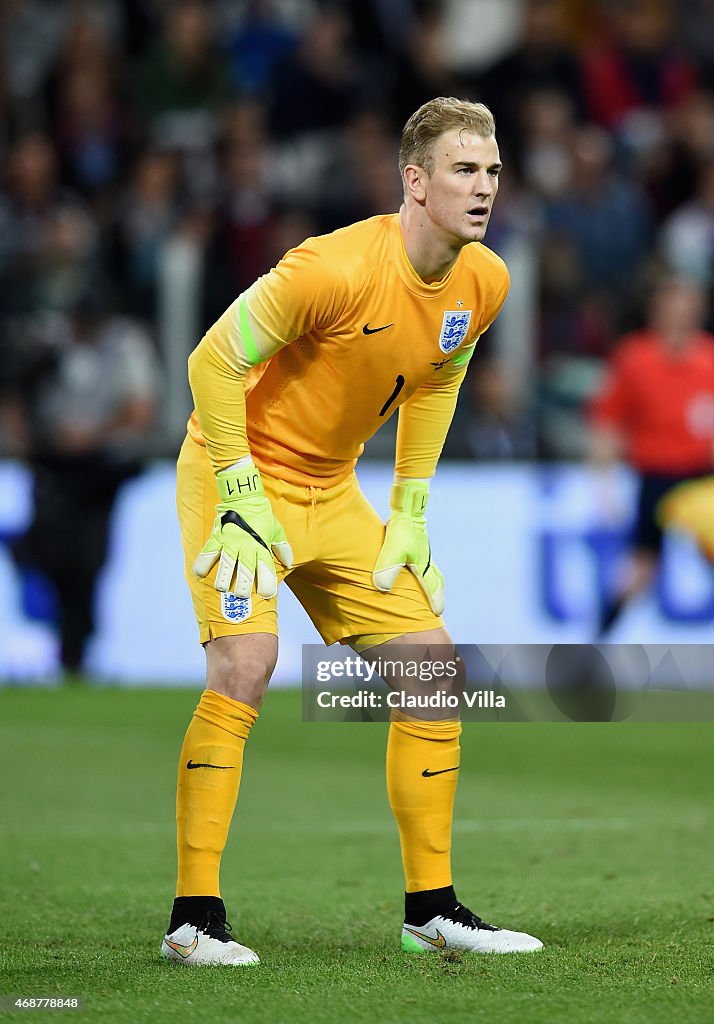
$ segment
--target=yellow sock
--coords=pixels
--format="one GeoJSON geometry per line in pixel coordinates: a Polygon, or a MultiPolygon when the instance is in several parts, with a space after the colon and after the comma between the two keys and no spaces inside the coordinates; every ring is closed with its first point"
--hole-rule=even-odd
{"type": "Polygon", "coordinates": [[[387,786],[390,804],[399,828],[406,892],[446,887],[452,884],[450,852],[454,801],[457,782],[460,753],[459,739],[462,724],[457,720],[431,722],[413,719],[401,713],[390,724],[387,752],[387,786]]]}
{"type": "Polygon", "coordinates": [[[240,783],[245,742],[258,714],[253,708],[217,692],[204,690],[188,728],[181,752],[178,772],[176,808],[178,864],[177,896],[220,896],[219,883],[220,862],[237,798],[240,783]]]}

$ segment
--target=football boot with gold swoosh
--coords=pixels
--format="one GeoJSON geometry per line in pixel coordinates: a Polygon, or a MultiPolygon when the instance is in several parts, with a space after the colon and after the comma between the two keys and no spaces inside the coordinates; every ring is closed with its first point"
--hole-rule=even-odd
{"type": "Polygon", "coordinates": [[[528,934],[495,927],[486,923],[461,904],[457,904],[453,911],[434,917],[426,923],[418,926],[405,923],[402,929],[401,941],[402,949],[407,952],[424,953],[454,950],[463,952],[494,953],[531,952],[542,948],[543,944],[540,940],[528,934]]]}
{"type": "Polygon", "coordinates": [[[237,942],[230,934],[231,925],[226,922],[225,914],[217,910],[210,910],[205,916],[200,925],[185,923],[175,928],[165,935],[161,948],[161,953],[167,960],[185,966],[235,966],[259,963],[259,957],[253,950],[237,942]]]}

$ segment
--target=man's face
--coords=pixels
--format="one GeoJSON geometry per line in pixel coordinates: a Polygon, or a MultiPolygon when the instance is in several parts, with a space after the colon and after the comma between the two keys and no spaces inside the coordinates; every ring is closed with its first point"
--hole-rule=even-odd
{"type": "Polygon", "coordinates": [[[498,176],[501,166],[498,147],[494,137],[485,138],[463,129],[444,132],[435,142],[433,148],[434,169],[430,176],[421,171],[421,185],[425,212],[433,224],[443,232],[463,244],[483,240],[498,189],[498,176]]]}
{"type": "Polygon", "coordinates": [[[653,299],[651,307],[651,320],[654,328],[671,341],[691,335],[701,329],[704,313],[703,295],[697,287],[682,281],[673,280],[666,283],[658,290],[653,299]]]}

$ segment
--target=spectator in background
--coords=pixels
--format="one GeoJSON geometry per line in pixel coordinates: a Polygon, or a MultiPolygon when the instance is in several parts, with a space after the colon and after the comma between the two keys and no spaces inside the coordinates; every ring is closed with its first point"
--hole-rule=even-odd
{"type": "Polygon", "coordinates": [[[402,203],[402,193],[397,166],[394,157],[398,145],[392,135],[390,122],[383,112],[372,109],[364,109],[356,114],[348,124],[322,173],[317,209],[319,230],[326,233],[351,222],[384,212],[396,211],[402,203]]]}
{"type": "Polygon", "coordinates": [[[582,458],[586,452],[587,434],[583,411],[599,372],[600,365],[623,322],[649,258],[652,224],[646,197],[636,182],[614,170],[612,141],[602,129],[590,126],[575,131],[569,182],[559,193],[548,196],[541,203],[543,222],[541,278],[541,433],[546,457],[582,458]]]}
{"type": "Polygon", "coordinates": [[[86,212],[76,206],[58,207],[48,219],[46,241],[30,279],[26,282],[27,290],[25,298],[29,310],[66,311],[71,307],[78,293],[91,285],[96,275],[97,236],[96,225],[86,212]]]}
{"type": "Polygon", "coordinates": [[[6,190],[0,197],[0,315],[8,316],[33,312],[47,303],[46,308],[61,308],[63,304],[58,286],[70,274],[75,276],[87,268],[96,251],[96,225],[76,196],[59,184],[56,154],[50,139],[42,134],[33,134],[20,139],[10,154],[6,190]]]}
{"type": "Polygon", "coordinates": [[[296,50],[276,67],[270,90],[270,134],[281,141],[303,135],[338,130],[350,116],[356,107],[363,88],[359,66],[350,42],[350,20],[338,5],[330,4],[317,10],[310,22],[296,50]]]}
{"type": "Polygon", "coordinates": [[[446,439],[445,452],[446,457],[467,458],[478,460],[530,460],[537,456],[536,432],[532,418],[522,409],[506,375],[493,355],[482,356],[467,377],[469,403],[466,411],[458,410],[455,428],[446,439]]]}
{"type": "Polygon", "coordinates": [[[440,0],[439,7],[443,27],[444,47],[450,67],[467,74],[476,74],[484,68],[492,66],[515,48],[521,37],[525,12],[530,0],[509,0],[508,4],[500,0],[481,0],[475,4],[470,0],[440,0]]]}
{"type": "Polygon", "coordinates": [[[569,187],[574,175],[574,153],[577,123],[572,100],[566,93],[552,90],[533,91],[525,100],[520,114],[523,136],[520,160],[522,179],[525,186],[533,190],[537,196],[555,200],[569,187]]]}
{"type": "MultiPolygon", "coordinates": [[[[391,115],[399,126],[403,125],[413,110],[415,104],[421,104],[438,95],[476,95],[472,86],[454,72],[448,64],[444,44],[443,27],[439,9],[433,5],[427,5],[406,29],[405,39],[406,47],[394,55],[394,74],[391,83],[386,83],[387,104],[391,115]]],[[[372,103],[379,97],[371,96],[372,103]]]]}
{"type": "Polygon", "coordinates": [[[60,202],[67,201],[68,196],[59,189],[56,153],[49,137],[38,133],[33,133],[21,138],[11,151],[7,165],[4,187],[0,195],[0,222],[2,226],[0,233],[0,266],[7,264],[11,258],[31,258],[41,247],[46,232],[45,218],[60,202]]]}
{"type": "Polygon", "coordinates": [[[678,31],[678,37],[682,50],[690,55],[697,63],[700,79],[709,91],[714,88],[714,0],[674,0],[675,15],[678,31]]]}
{"type": "Polygon", "coordinates": [[[583,75],[588,117],[625,138],[635,139],[643,128],[642,114],[655,117],[685,100],[696,88],[697,79],[695,63],[675,44],[670,4],[664,0],[618,0],[608,6],[608,24],[605,40],[592,49],[583,60],[583,75]]]}
{"type": "MultiPolygon", "coordinates": [[[[64,170],[63,179],[89,198],[110,197],[109,189],[117,180],[122,166],[125,128],[120,111],[112,99],[106,75],[100,70],[76,68],[62,80],[59,92],[55,135],[64,170]]],[[[97,212],[100,217],[104,211],[97,205],[97,212]]]]}
{"type": "Polygon", "coordinates": [[[574,138],[573,161],[570,179],[561,193],[549,199],[544,208],[547,226],[553,236],[571,245],[581,275],[593,288],[605,290],[622,298],[632,283],[649,248],[652,237],[651,215],[646,196],[638,184],[617,172],[614,166],[612,141],[605,132],[592,126],[579,129],[574,138]]]}
{"type": "Polygon", "coordinates": [[[264,138],[257,137],[250,141],[232,141],[227,147],[222,161],[224,196],[215,216],[216,228],[207,248],[204,266],[204,323],[213,323],[224,309],[247,287],[270,268],[267,255],[275,207],[270,191],[266,171],[268,150],[264,138]]]}
{"type": "Polygon", "coordinates": [[[264,95],[275,72],[282,61],[288,58],[297,45],[299,36],[280,16],[278,4],[273,0],[249,0],[243,17],[230,34],[226,48],[228,70],[234,91],[240,95],[264,95]]]}
{"type": "Polygon", "coordinates": [[[480,83],[483,99],[494,112],[499,129],[499,137],[507,132],[508,150],[518,161],[522,135],[522,111],[524,105],[532,94],[543,91],[554,92],[567,96],[578,119],[583,115],[585,103],[579,63],[568,37],[567,9],[564,0],[530,0],[526,8],[524,25],[521,38],[516,47],[484,73],[480,83]]]}
{"type": "Polygon", "coordinates": [[[646,329],[622,338],[611,357],[604,382],[592,405],[592,457],[596,465],[605,469],[621,456],[640,474],[640,484],[632,540],[633,550],[626,576],[601,612],[600,635],[605,638],[627,603],[652,585],[662,546],[662,531],[654,515],[658,503],[671,488],[687,479],[711,473],[714,462],[714,336],[703,332],[704,295],[695,285],[670,277],[661,283],[652,297],[646,329]]]}
{"type": "Polygon", "coordinates": [[[405,52],[408,47],[411,34],[417,22],[419,11],[424,5],[417,0],[360,0],[348,4],[356,44],[361,53],[368,56],[377,62],[391,61],[397,55],[405,52]]]}
{"type": "Polygon", "coordinates": [[[694,198],[698,180],[714,160],[714,95],[703,90],[698,90],[666,115],[666,126],[662,123],[651,139],[649,145],[640,147],[629,168],[630,172],[640,178],[647,191],[658,225],[680,206],[694,198]]]}
{"type": "Polygon", "coordinates": [[[0,58],[6,90],[8,119],[14,133],[23,134],[44,129],[47,121],[42,86],[56,59],[65,29],[66,7],[51,0],[4,0],[0,5],[0,58]]]}
{"type": "Polygon", "coordinates": [[[148,149],[138,157],[132,171],[131,178],[107,235],[108,262],[117,287],[121,292],[124,308],[133,315],[151,321],[156,315],[157,293],[161,255],[164,246],[178,226],[185,211],[181,190],[179,158],[170,151],[148,149]]]}
{"type": "Polygon", "coordinates": [[[56,101],[61,81],[75,71],[80,70],[104,76],[110,90],[114,93],[121,89],[123,76],[121,57],[114,33],[116,26],[112,21],[97,16],[96,6],[79,8],[69,5],[65,10],[65,16],[71,18],[55,61],[44,83],[44,90],[51,124],[55,121],[56,101]]]}
{"type": "Polygon", "coordinates": [[[6,395],[3,420],[13,435],[14,454],[27,458],[34,475],[34,514],[28,531],[16,544],[14,554],[21,569],[39,571],[55,589],[62,666],[67,673],[81,673],[87,642],[93,632],[95,584],[107,554],[111,514],[120,486],[139,471],[153,417],[158,389],[158,376],[152,344],[143,331],[130,321],[107,314],[105,300],[94,288],[77,299],[69,317],[54,320],[52,332],[39,337],[34,345],[23,344],[15,353],[17,390],[11,403],[6,395]]]}
{"type": "Polygon", "coordinates": [[[140,90],[136,97],[136,105],[144,113],[153,141],[160,145],[187,151],[204,150],[215,142],[218,126],[218,114],[229,96],[227,72],[224,59],[215,42],[210,8],[196,0],[181,0],[165,7],[162,37],[143,60],[140,90]]]}
{"type": "Polygon", "coordinates": [[[307,238],[319,234],[316,225],[309,213],[303,210],[289,207],[276,210],[268,240],[267,256],[272,267],[290,250],[297,247],[307,238]]]}
{"type": "Polygon", "coordinates": [[[121,63],[117,51],[109,42],[109,26],[100,24],[87,10],[71,24],[55,65],[45,84],[45,94],[49,120],[59,153],[63,180],[89,198],[104,195],[109,199],[109,187],[117,183],[124,166],[123,156],[129,135],[129,112],[124,105],[126,98],[122,93],[121,63]]]}
{"type": "Polygon", "coordinates": [[[235,145],[247,145],[255,141],[259,146],[268,143],[267,119],[267,111],[264,101],[256,97],[249,97],[243,96],[233,102],[224,109],[222,117],[220,144],[226,146],[235,145]]]}
{"type": "Polygon", "coordinates": [[[714,298],[714,162],[703,168],[696,194],[690,202],[682,206],[665,222],[660,235],[661,251],[667,265],[673,272],[694,282],[703,288],[708,289],[714,298]]]}

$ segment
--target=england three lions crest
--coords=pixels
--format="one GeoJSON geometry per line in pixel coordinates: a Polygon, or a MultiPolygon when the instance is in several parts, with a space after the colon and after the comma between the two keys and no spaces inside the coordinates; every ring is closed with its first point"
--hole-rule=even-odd
{"type": "Polygon", "coordinates": [[[445,311],[439,340],[439,346],[442,352],[448,354],[454,351],[465,339],[469,330],[473,310],[458,310],[456,311],[445,311]]]}
{"type": "Polygon", "coordinates": [[[221,595],[221,608],[223,616],[227,621],[235,623],[242,621],[250,616],[252,609],[252,605],[251,598],[239,597],[232,593],[224,591],[221,595]]]}

